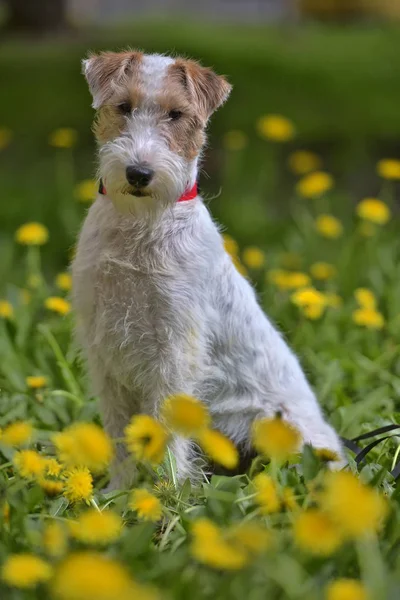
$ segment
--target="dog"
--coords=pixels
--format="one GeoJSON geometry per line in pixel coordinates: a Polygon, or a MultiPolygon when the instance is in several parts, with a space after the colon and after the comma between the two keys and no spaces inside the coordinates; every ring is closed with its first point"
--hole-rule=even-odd
{"type": "MultiPolygon", "coordinates": [[[[199,162],[206,139],[205,130],[211,116],[228,98],[232,87],[224,77],[192,60],[136,51],[94,54],[82,62],[96,112],[94,131],[99,147],[99,177],[102,183],[101,192],[89,210],[81,232],[73,265],[73,303],[77,320],[77,335],[85,354],[94,391],[100,398],[104,427],[111,437],[120,440],[131,417],[141,412],[157,417],[163,400],[174,393],[185,393],[197,397],[207,405],[215,427],[229,437],[245,455],[251,452],[251,426],[256,419],[273,416],[278,412],[299,430],[304,442],[342,455],[341,443],[334,429],[325,421],[315,397],[297,359],[260,307],[249,281],[239,273],[224,248],[222,236],[196,189],[199,162]]],[[[198,477],[190,440],[176,436],[171,445],[180,479],[198,477]]],[[[127,486],[134,475],[134,466],[128,468],[123,444],[118,444],[111,487],[127,486]]]]}

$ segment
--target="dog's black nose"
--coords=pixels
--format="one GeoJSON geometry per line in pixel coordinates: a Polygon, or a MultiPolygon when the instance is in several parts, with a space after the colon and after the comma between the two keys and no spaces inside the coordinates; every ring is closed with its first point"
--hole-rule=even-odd
{"type": "Polygon", "coordinates": [[[128,182],[132,185],[139,187],[144,187],[148,185],[153,177],[154,171],[148,167],[142,166],[128,166],[126,169],[126,177],[128,182]]]}

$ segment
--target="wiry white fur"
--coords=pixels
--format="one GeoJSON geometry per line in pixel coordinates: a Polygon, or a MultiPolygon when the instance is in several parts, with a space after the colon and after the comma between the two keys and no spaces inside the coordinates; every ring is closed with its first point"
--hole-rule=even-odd
{"type": "Polygon", "coordinates": [[[168,68],[175,61],[170,57],[158,54],[151,54],[147,55],[144,55],[140,66],[140,79],[146,90],[146,95],[152,96],[158,93],[162,89],[165,76],[168,68]]]}
{"type": "MultiPolygon", "coordinates": [[[[183,392],[194,395],[207,404],[215,426],[246,451],[250,450],[250,429],[254,420],[278,412],[299,429],[305,442],[341,453],[340,442],[334,430],[326,423],[297,359],[263,312],[248,281],[238,273],[224,247],[221,236],[201,198],[176,204],[176,199],[196,177],[197,160],[186,164],[182,157],[173,154],[159,136],[149,107],[139,115],[134,113],[123,136],[104,145],[100,151],[100,173],[106,180],[109,197],[99,196],[90,209],[81,233],[73,266],[73,301],[77,317],[77,332],[86,356],[95,393],[100,397],[105,428],[113,438],[121,438],[125,427],[132,415],[143,412],[158,417],[160,404],[168,395],[183,392]],[[120,193],[126,164],[135,159],[148,161],[156,171],[151,198],[133,198],[120,193]],[[154,210],[146,210],[150,203],[154,210]]],[[[196,476],[188,441],[176,437],[173,446],[180,477],[196,476]]],[[[131,475],[124,461],[126,455],[123,445],[119,445],[113,480],[114,487],[127,483],[131,475]]]]}

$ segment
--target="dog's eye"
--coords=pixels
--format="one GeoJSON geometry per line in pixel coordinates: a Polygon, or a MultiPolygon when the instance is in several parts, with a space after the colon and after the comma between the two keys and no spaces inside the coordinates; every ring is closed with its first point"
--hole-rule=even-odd
{"type": "Polygon", "coordinates": [[[130,102],[124,102],[120,104],[119,104],[117,108],[118,108],[119,112],[124,115],[128,115],[132,110],[132,106],[130,102]]]}
{"type": "Polygon", "coordinates": [[[175,121],[179,120],[182,116],[182,111],[176,109],[173,109],[168,113],[168,117],[173,121],[175,121]]]}

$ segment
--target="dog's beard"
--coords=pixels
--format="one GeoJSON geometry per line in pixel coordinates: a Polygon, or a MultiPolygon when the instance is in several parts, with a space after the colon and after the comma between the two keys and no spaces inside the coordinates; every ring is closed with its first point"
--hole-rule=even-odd
{"type": "Polygon", "coordinates": [[[100,158],[99,177],[103,180],[108,196],[118,211],[125,215],[152,214],[157,213],[174,204],[187,188],[193,185],[196,175],[196,160],[189,163],[180,156],[172,152],[162,144],[158,149],[155,143],[144,159],[140,154],[132,138],[124,136],[102,146],[99,153],[100,158]],[[145,188],[137,190],[126,181],[126,167],[131,164],[139,164],[143,161],[149,164],[155,174],[150,184],[145,188]]]}

